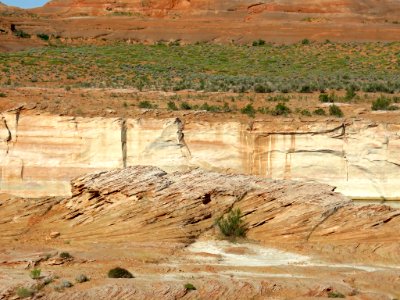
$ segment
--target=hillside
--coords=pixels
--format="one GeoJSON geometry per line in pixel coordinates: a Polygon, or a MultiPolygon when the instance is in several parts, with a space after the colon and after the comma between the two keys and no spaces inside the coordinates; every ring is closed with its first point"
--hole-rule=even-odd
{"type": "Polygon", "coordinates": [[[296,0],[257,1],[251,0],[237,0],[233,1],[221,0],[208,1],[202,0],[189,1],[187,0],[176,0],[148,1],[135,0],[115,1],[71,0],[65,1],[59,0],[52,0],[42,8],[35,10],[39,13],[51,13],[71,15],[87,14],[88,15],[106,15],[112,13],[143,13],[147,15],[158,16],[164,16],[170,13],[199,14],[233,13],[250,14],[268,12],[295,13],[317,13],[332,14],[336,13],[347,14],[366,14],[374,16],[384,16],[398,14],[400,6],[399,1],[387,0],[382,1],[372,0],[365,0],[361,1],[349,0],[334,1],[330,0],[311,0],[307,2],[296,0]]]}

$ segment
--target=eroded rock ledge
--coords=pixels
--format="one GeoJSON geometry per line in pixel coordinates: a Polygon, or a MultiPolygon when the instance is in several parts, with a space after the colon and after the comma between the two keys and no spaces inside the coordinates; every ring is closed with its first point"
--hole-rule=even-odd
{"type": "Polygon", "coordinates": [[[382,261],[400,261],[399,238],[396,233],[400,228],[400,211],[383,205],[358,207],[353,205],[349,199],[338,193],[334,192],[331,186],[313,183],[302,183],[282,180],[278,181],[251,176],[239,175],[228,175],[198,170],[167,173],[156,167],[142,166],[136,166],[127,168],[89,174],[72,181],[72,197],[62,202],[69,210],[61,218],[77,228],[70,233],[75,240],[84,237],[115,239],[126,237],[137,242],[180,242],[188,244],[210,230],[214,230],[215,219],[237,206],[242,211],[249,229],[248,238],[264,243],[276,245],[302,245],[322,253],[329,247],[336,247],[346,254],[359,252],[382,261]],[[380,249],[371,254],[371,249],[380,249]]]}

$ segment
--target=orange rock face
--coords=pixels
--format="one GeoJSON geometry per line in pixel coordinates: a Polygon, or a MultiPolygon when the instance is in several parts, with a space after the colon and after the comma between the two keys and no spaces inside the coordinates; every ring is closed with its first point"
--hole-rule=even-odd
{"type": "Polygon", "coordinates": [[[69,15],[74,14],[86,13],[90,15],[104,15],[113,12],[141,12],[150,15],[162,16],[171,12],[180,12],[196,14],[200,13],[207,14],[211,14],[225,12],[237,12],[260,13],[266,11],[273,12],[296,13],[351,13],[360,14],[364,13],[371,14],[380,14],[393,13],[393,9],[400,6],[398,1],[388,0],[383,1],[371,0],[358,1],[352,0],[330,1],[332,0],[313,0],[309,1],[289,0],[282,0],[268,1],[267,3],[247,0],[237,0],[233,1],[219,0],[210,1],[200,0],[164,0],[160,1],[148,0],[103,1],[83,0],[71,0],[67,1],[57,0],[52,0],[37,12],[49,12],[65,14],[69,15]]]}

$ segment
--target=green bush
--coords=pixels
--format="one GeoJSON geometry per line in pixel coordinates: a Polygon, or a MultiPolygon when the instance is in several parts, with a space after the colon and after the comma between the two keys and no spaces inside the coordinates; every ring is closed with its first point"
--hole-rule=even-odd
{"type": "Polygon", "coordinates": [[[329,114],[332,116],[341,117],[345,116],[344,115],[342,111],[337,105],[333,104],[329,106],[329,114]]]}
{"type": "Polygon", "coordinates": [[[14,34],[16,37],[23,38],[30,38],[31,36],[31,35],[21,30],[16,30],[15,32],[14,30],[14,34]]]}
{"type": "Polygon", "coordinates": [[[332,291],[328,292],[328,298],[345,298],[345,294],[344,296],[342,293],[335,291],[332,291]]]}
{"type": "Polygon", "coordinates": [[[355,89],[352,85],[350,88],[349,86],[346,90],[345,100],[348,101],[350,101],[354,99],[356,95],[355,89]]]}
{"type": "Polygon", "coordinates": [[[168,109],[173,111],[177,111],[178,109],[178,108],[175,103],[176,102],[171,101],[170,100],[167,104],[168,109]]]}
{"type": "Polygon", "coordinates": [[[225,218],[222,216],[218,219],[217,219],[216,223],[218,226],[222,234],[227,237],[245,237],[247,229],[242,218],[241,212],[240,209],[234,209],[236,210],[231,210],[225,218]]]}
{"type": "Polygon", "coordinates": [[[61,252],[59,255],[60,258],[65,259],[69,259],[74,258],[69,254],[71,253],[65,252],[61,252]]]}
{"type": "Polygon", "coordinates": [[[253,118],[255,117],[256,111],[252,105],[253,104],[247,104],[246,106],[241,109],[241,113],[244,114],[245,114],[250,117],[253,118]]]}
{"type": "Polygon", "coordinates": [[[263,86],[265,85],[260,84],[256,84],[254,87],[254,91],[257,93],[264,93],[271,92],[271,89],[268,87],[263,86]]]}
{"type": "Polygon", "coordinates": [[[265,43],[265,40],[259,39],[260,40],[253,41],[252,46],[261,46],[265,45],[266,41],[265,43]]]}
{"type": "Polygon", "coordinates": [[[301,42],[302,45],[307,45],[311,44],[310,40],[308,39],[303,39],[301,42]]]}
{"type": "Polygon", "coordinates": [[[23,287],[19,287],[16,291],[17,296],[20,298],[25,298],[32,297],[34,295],[34,291],[30,289],[23,287]]]}
{"type": "Polygon", "coordinates": [[[290,108],[288,107],[283,103],[278,103],[275,107],[273,111],[271,113],[272,115],[277,116],[283,115],[286,116],[291,112],[290,108]]]}
{"type": "Polygon", "coordinates": [[[326,115],[326,113],[324,109],[320,108],[317,109],[313,111],[315,112],[313,112],[315,115],[324,116],[326,115]]]}
{"type": "Polygon", "coordinates": [[[313,89],[310,85],[304,85],[300,88],[299,92],[302,93],[312,93],[313,89]]]}
{"type": "Polygon", "coordinates": [[[319,95],[319,101],[323,103],[333,103],[335,99],[335,95],[333,94],[327,95],[329,94],[323,93],[319,95]]]}
{"type": "Polygon", "coordinates": [[[153,107],[152,103],[146,100],[147,101],[143,101],[139,102],[139,108],[146,109],[152,109],[153,107]]]}
{"type": "Polygon", "coordinates": [[[185,289],[190,291],[191,290],[196,290],[196,288],[193,284],[189,283],[186,283],[184,286],[185,289]]]}
{"type": "Polygon", "coordinates": [[[134,278],[134,276],[127,270],[123,268],[118,267],[116,268],[109,270],[108,275],[109,278],[134,278]]]}
{"type": "Polygon", "coordinates": [[[8,96],[4,93],[2,92],[1,92],[0,93],[0,98],[4,98],[8,96]]]}
{"type": "Polygon", "coordinates": [[[372,104],[372,110],[376,111],[379,110],[397,110],[398,108],[397,106],[391,105],[392,101],[393,100],[389,98],[384,96],[380,96],[379,98],[375,100],[372,104]]]}
{"type": "Polygon", "coordinates": [[[30,276],[33,280],[34,279],[39,279],[41,274],[41,269],[34,268],[32,271],[31,269],[30,276]]]}
{"type": "Polygon", "coordinates": [[[180,108],[183,110],[191,110],[192,108],[192,107],[189,103],[185,102],[183,102],[180,104],[180,108]]]}
{"type": "Polygon", "coordinates": [[[304,109],[300,111],[301,115],[306,116],[312,116],[311,112],[309,110],[305,109],[304,109]]]}
{"type": "Polygon", "coordinates": [[[49,36],[48,35],[43,33],[39,33],[38,35],[37,33],[37,37],[45,41],[48,41],[49,40],[49,36]]]}

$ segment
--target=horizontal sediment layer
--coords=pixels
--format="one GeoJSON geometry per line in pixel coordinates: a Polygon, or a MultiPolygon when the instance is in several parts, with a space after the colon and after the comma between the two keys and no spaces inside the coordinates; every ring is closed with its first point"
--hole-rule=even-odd
{"type": "Polygon", "coordinates": [[[87,118],[47,115],[35,115],[25,111],[15,111],[2,114],[1,140],[0,149],[2,174],[1,181],[1,191],[24,197],[63,196],[70,194],[70,180],[85,173],[135,165],[154,165],[167,171],[186,170],[197,168],[231,174],[250,174],[272,179],[286,179],[319,182],[336,186],[338,191],[354,199],[399,199],[400,171],[400,124],[380,123],[364,120],[349,120],[344,123],[332,119],[309,122],[290,122],[284,119],[277,119],[273,122],[263,121],[246,124],[236,121],[215,122],[197,121],[184,121],[177,118],[165,119],[140,118],[136,119],[108,118],[87,118]]]}

